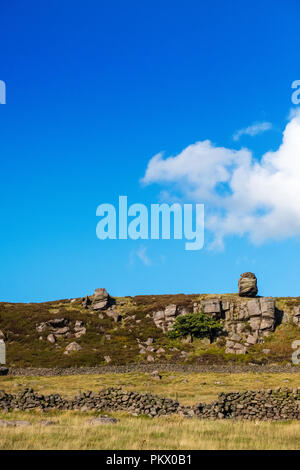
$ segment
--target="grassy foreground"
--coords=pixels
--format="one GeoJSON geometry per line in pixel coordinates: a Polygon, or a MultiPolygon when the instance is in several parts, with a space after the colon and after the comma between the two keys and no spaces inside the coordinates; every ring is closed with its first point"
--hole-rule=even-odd
{"type": "MultiPolygon", "coordinates": [[[[0,428],[0,449],[47,449],[64,450],[71,449],[144,450],[225,449],[300,449],[300,422],[291,421],[279,422],[221,421],[203,421],[195,419],[185,419],[178,416],[169,416],[152,419],[145,417],[132,417],[124,413],[115,413],[111,415],[119,418],[120,422],[116,424],[91,425],[88,421],[96,412],[81,411],[59,412],[55,411],[43,412],[34,410],[29,412],[14,411],[10,413],[0,412],[0,419],[24,420],[32,422],[32,426],[0,428]],[[50,420],[55,423],[47,427],[41,424],[41,420],[50,420]]],[[[109,386],[121,385],[124,389],[142,392],[150,392],[177,399],[184,404],[191,404],[201,401],[212,401],[222,391],[232,391],[252,389],[274,388],[278,386],[296,387],[300,385],[299,374],[287,373],[262,374],[256,373],[162,373],[162,381],[155,381],[146,373],[109,374],[44,377],[0,377],[0,389],[14,393],[29,386],[42,393],[59,393],[64,396],[74,396],[78,391],[95,390],[109,386]]]]}
{"type": "Polygon", "coordinates": [[[0,433],[0,449],[21,450],[36,450],[40,449],[55,450],[93,450],[176,450],[209,449],[218,450],[223,449],[227,450],[231,449],[238,450],[300,449],[300,422],[292,422],[273,423],[267,422],[218,421],[202,421],[195,419],[188,420],[175,416],[154,419],[139,417],[131,417],[115,413],[120,419],[119,424],[89,425],[88,420],[94,413],[82,412],[47,413],[47,419],[51,419],[55,424],[43,427],[40,423],[41,419],[45,419],[45,415],[40,412],[13,412],[9,415],[0,412],[0,419],[24,419],[31,422],[33,426],[14,428],[1,428],[5,431],[0,433]]]}

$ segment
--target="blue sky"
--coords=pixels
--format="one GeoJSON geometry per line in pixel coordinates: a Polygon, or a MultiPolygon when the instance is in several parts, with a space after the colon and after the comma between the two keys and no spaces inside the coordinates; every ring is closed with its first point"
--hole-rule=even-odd
{"type": "MultiPolygon", "coordinates": [[[[192,202],[181,176],[167,182],[158,174],[146,185],[141,184],[151,158],[159,152],[164,152],[162,159],[178,155],[190,145],[210,139],[212,149],[221,147],[232,150],[250,149],[252,161],[260,162],[267,150],[276,151],[282,142],[282,134],[290,120],[292,82],[300,78],[298,55],[300,49],[299,22],[300,6],[297,1],[170,1],[43,1],[27,0],[1,6],[0,25],[1,66],[0,77],[7,85],[7,104],[0,105],[1,163],[0,300],[24,302],[83,296],[105,286],[112,295],[175,293],[219,293],[236,291],[239,273],[252,270],[257,274],[260,295],[300,295],[299,278],[300,251],[298,227],[280,234],[279,239],[273,239],[269,230],[258,245],[250,228],[241,234],[231,228],[225,237],[223,248],[208,246],[215,233],[207,231],[204,250],[192,252],[184,251],[184,241],[99,240],[96,236],[96,207],[102,203],[117,203],[118,195],[127,195],[130,203],[140,202],[148,205],[160,201],[162,191],[168,191],[185,201],[192,202]],[[255,123],[272,123],[272,128],[256,135],[241,135],[237,141],[232,137],[255,123]]],[[[297,204],[289,219],[280,218],[279,226],[292,225],[297,216],[297,204]]],[[[296,203],[298,195],[289,192],[287,197],[296,203]]],[[[197,181],[197,195],[201,194],[201,182],[197,181]]],[[[271,188],[265,194],[278,192],[271,188]]]]}

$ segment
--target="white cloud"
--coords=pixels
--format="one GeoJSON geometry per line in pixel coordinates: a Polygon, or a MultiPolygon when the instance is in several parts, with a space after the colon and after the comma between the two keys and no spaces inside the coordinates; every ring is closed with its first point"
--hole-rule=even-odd
{"type": "Polygon", "coordinates": [[[149,266],[151,265],[151,261],[147,253],[147,248],[144,246],[142,246],[137,249],[138,250],[134,250],[131,252],[130,259],[130,263],[133,264],[135,258],[138,258],[145,266],[149,266]]]}
{"type": "Polygon", "coordinates": [[[238,141],[243,135],[254,136],[262,133],[272,129],[272,123],[268,122],[259,122],[247,127],[239,130],[233,135],[233,139],[234,141],[238,141]]]}
{"type": "Polygon", "coordinates": [[[231,235],[248,235],[253,243],[259,243],[271,239],[281,239],[300,235],[300,111],[291,115],[290,120],[284,131],[281,145],[276,151],[266,153],[260,161],[255,160],[251,152],[247,149],[235,150],[215,146],[209,141],[198,142],[185,148],[181,153],[164,159],[162,153],[155,155],[149,162],[142,182],[146,184],[157,183],[168,187],[168,192],[172,191],[181,194],[182,198],[205,204],[206,218],[204,226],[214,234],[214,245],[222,245],[224,237],[231,235]]]}

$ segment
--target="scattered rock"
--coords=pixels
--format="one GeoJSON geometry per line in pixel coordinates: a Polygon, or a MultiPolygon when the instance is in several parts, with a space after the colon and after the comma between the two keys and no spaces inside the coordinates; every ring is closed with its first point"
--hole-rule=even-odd
{"type": "Polygon", "coordinates": [[[268,354],[272,351],[269,349],[262,349],[263,354],[269,355],[268,354]]]}
{"type": "Polygon", "coordinates": [[[116,323],[120,321],[121,319],[121,317],[118,312],[117,312],[113,310],[108,310],[105,312],[107,316],[113,319],[116,323]]]}
{"type": "Polygon", "coordinates": [[[47,341],[48,341],[53,344],[56,343],[56,339],[54,335],[55,334],[49,334],[47,337],[47,341]]]}
{"type": "Polygon", "coordinates": [[[69,322],[69,320],[64,318],[55,318],[57,319],[52,319],[46,322],[46,325],[55,328],[62,328],[67,326],[69,322]]]}
{"type": "Polygon", "coordinates": [[[152,344],[153,344],[154,340],[153,338],[149,337],[145,342],[146,345],[148,346],[152,344]]]}
{"type": "Polygon", "coordinates": [[[89,297],[90,296],[87,296],[83,298],[81,304],[82,302],[82,306],[85,308],[88,308],[91,304],[92,303],[89,297]]]}
{"type": "Polygon", "coordinates": [[[41,333],[45,331],[47,328],[47,324],[44,322],[41,323],[37,325],[36,324],[36,328],[37,332],[41,333]]]}
{"type": "Polygon", "coordinates": [[[69,353],[81,350],[82,348],[77,342],[73,342],[69,344],[65,349],[64,355],[65,354],[69,354],[69,353]]]}
{"type": "Polygon", "coordinates": [[[21,420],[0,420],[0,427],[17,427],[26,426],[30,426],[32,425],[29,421],[21,420]]]}
{"type": "Polygon", "coordinates": [[[158,380],[159,382],[162,378],[163,377],[159,374],[158,370],[154,370],[156,371],[153,371],[150,375],[153,380],[158,380]]]}
{"type": "Polygon", "coordinates": [[[42,420],[38,423],[42,426],[49,426],[57,424],[54,421],[50,420],[42,420]]]}
{"type": "Polygon", "coordinates": [[[158,348],[156,352],[158,355],[163,354],[165,353],[165,349],[161,347],[159,349],[158,348]]]}
{"type": "Polygon", "coordinates": [[[76,338],[80,338],[81,336],[86,334],[86,328],[84,326],[83,321],[78,320],[75,322],[74,333],[75,331],[75,336],[76,338]]]}
{"type": "Polygon", "coordinates": [[[119,422],[120,422],[120,420],[116,418],[105,416],[107,415],[102,415],[95,418],[92,418],[87,421],[88,424],[96,425],[105,424],[115,424],[119,422]]]}
{"type": "Polygon", "coordinates": [[[191,335],[189,333],[187,336],[181,339],[181,342],[184,344],[188,344],[192,343],[193,340],[191,335]]]}
{"type": "Polygon", "coordinates": [[[201,340],[200,338],[200,343],[204,346],[208,346],[212,343],[211,342],[209,338],[202,338],[201,340]]]}

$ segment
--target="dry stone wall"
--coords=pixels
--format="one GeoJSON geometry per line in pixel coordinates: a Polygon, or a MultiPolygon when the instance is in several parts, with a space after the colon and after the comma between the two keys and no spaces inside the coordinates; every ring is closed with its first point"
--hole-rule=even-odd
{"type": "Polygon", "coordinates": [[[266,390],[226,393],[219,394],[218,399],[210,403],[200,403],[193,406],[185,406],[173,399],[162,397],[148,393],[142,394],[135,392],[129,392],[114,387],[101,390],[97,393],[89,392],[82,393],[72,399],[63,398],[58,394],[44,395],[36,393],[31,389],[27,389],[15,395],[0,391],[0,409],[8,411],[15,410],[30,410],[36,408],[46,411],[51,409],[64,410],[72,410],[125,411],[135,415],[147,415],[151,417],[156,417],[173,414],[177,414],[187,417],[195,417],[201,419],[222,419],[275,420],[300,419],[300,388],[294,389],[279,388],[275,390],[266,390]]]}

